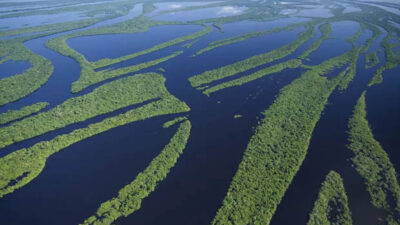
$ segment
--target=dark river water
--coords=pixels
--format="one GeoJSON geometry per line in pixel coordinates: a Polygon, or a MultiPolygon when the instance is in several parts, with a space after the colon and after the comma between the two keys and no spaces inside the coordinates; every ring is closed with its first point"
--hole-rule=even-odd
{"type": "MultiPolygon", "coordinates": [[[[223,34],[215,29],[187,49],[178,45],[116,64],[113,68],[124,67],[166,56],[178,50],[186,50],[182,55],[144,71],[156,71],[161,67],[165,69],[166,87],[175,96],[189,105],[191,110],[187,115],[192,124],[192,131],[186,148],[175,166],[151,195],[143,200],[141,209],[127,217],[117,220],[114,224],[123,225],[133,224],[138,225],[201,225],[210,224],[224,197],[240,162],[247,144],[264,112],[271,105],[282,87],[289,84],[303,73],[304,69],[285,70],[238,87],[229,88],[215,93],[208,97],[191,87],[187,79],[196,74],[241,60],[257,54],[267,52],[294,41],[304,28],[253,38],[216,49],[195,57],[190,56],[211,42],[248,32],[264,30],[301,21],[292,17],[272,22],[243,21],[225,25],[223,34]],[[237,113],[243,117],[235,119],[237,113]]],[[[34,225],[64,225],[79,224],[94,213],[100,204],[116,195],[119,189],[132,181],[164,147],[177,129],[176,125],[167,129],[162,128],[162,124],[179,115],[166,115],[122,126],[79,142],[50,157],[43,172],[29,184],[0,200],[0,224],[15,225],[27,224],[34,225]]],[[[334,91],[314,131],[307,157],[279,206],[272,220],[271,225],[306,224],[322,183],[329,171],[333,169],[342,175],[353,215],[354,225],[376,225],[378,217],[383,217],[382,212],[373,208],[361,178],[354,169],[351,162],[352,153],[347,147],[347,123],[357,99],[365,89],[376,68],[365,70],[363,54],[357,65],[357,75],[346,91],[334,91]]],[[[90,36],[71,39],[67,43],[91,61],[106,57],[113,58],[145,49],[159,43],[201,30],[200,26],[180,26],[151,27],[146,33],[90,36]]],[[[375,136],[389,154],[396,169],[400,171],[400,154],[395,148],[399,143],[400,124],[395,118],[400,112],[399,98],[400,72],[397,68],[385,73],[384,82],[369,89],[367,95],[368,118],[375,136]]],[[[1,112],[42,101],[50,102],[50,109],[71,97],[88,93],[106,81],[77,94],[70,94],[71,83],[78,79],[80,71],[78,63],[45,47],[45,41],[62,34],[58,34],[25,42],[27,47],[50,60],[56,69],[47,84],[28,97],[0,108],[1,112]]],[[[346,52],[352,46],[344,40],[354,34],[360,25],[348,21],[333,23],[333,39],[325,40],[320,49],[310,55],[310,66],[346,52]]],[[[126,111],[137,106],[132,106],[18,143],[1,150],[0,157],[43,140],[48,140],[59,135],[126,111]]],[[[18,73],[29,67],[29,63],[12,62],[0,66],[2,77],[18,73]]],[[[308,41],[291,55],[275,62],[275,64],[300,55],[312,41],[308,41]]],[[[115,23],[138,15],[142,7],[136,7],[130,14],[113,22],[105,21],[103,25],[115,23]]],[[[364,32],[356,44],[362,43],[372,34],[364,32]]],[[[383,36],[372,44],[371,51],[376,51],[383,36]]],[[[267,64],[241,74],[245,75],[271,64],[267,64]]],[[[318,30],[312,40],[318,39],[321,35],[318,30]]],[[[217,83],[235,78],[224,78],[217,83]]],[[[381,63],[385,61],[380,53],[381,63]]]]}

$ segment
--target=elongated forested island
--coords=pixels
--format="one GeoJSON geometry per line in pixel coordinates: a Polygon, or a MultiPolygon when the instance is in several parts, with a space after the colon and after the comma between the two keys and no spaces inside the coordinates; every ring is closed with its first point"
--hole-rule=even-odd
{"type": "Polygon", "coordinates": [[[205,0],[91,0],[53,1],[22,0],[0,2],[0,224],[11,225],[294,225],[400,225],[400,189],[398,172],[400,168],[400,68],[400,2],[396,0],[205,0]]]}

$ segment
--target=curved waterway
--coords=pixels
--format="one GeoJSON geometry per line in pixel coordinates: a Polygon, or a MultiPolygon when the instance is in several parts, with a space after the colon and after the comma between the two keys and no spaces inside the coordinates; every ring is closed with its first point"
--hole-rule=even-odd
{"type": "Polygon", "coordinates": [[[66,32],[63,32],[31,40],[24,43],[27,47],[35,53],[49,59],[54,67],[54,71],[45,85],[32,94],[17,101],[6,105],[0,108],[0,112],[5,112],[11,109],[18,109],[24,107],[22,106],[33,104],[40,101],[45,101],[50,103],[51,108],[61,103],[67,99],[73,96],[70,91],[72,82],[73,82],[79,78],[80,70],[79,64],[71,58],[64,56],[53,50],[47,48],[45,44],[49,39],[88,29],[114,24],[136,17],[142,12],[142,5],[136,5],[127,15],[112,19],[100,22],[91,26],[66,32]]]}

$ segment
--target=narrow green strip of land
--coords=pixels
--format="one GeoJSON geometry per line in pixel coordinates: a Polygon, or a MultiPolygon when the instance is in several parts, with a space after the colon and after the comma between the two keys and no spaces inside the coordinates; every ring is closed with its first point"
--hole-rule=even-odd
{"type": "Polygon", "coordinates": [[[239,86],[252,81],[268,75],[282,71],[286,69],[291,69],[296,68],[302,65],[301,61],[297,59],[292,59],[292,60],[274,65],[258,71],[249,75],[245,76],[216,85],[208,88],[203,91],[204,94],[209,96],[211,93],[222,90],[223,89],[235,86],[239,86]]]}
{"type": "Polygon", "coordinates": [[[351,60],[352,51],[325,61],[313,69],[306,72],[300,77],[282,89],[280,94],[271,106],[264,113],[264,118],[256,129],[255,133],[251,138],[238,169],[232,181],[227,194],[212,224],[243,224],[268,225],[279,203],[305,158],[313,130],[331,94],[343,77],[340,75],[330,80],[323,76],[334,69],[345,65],[351,60]]]}
{"type": "Polygon", "coordinates": [[[176,124],[185,120],[187,120],[187,117],[185,116],[181,117],[178,117],[172,120],[168,121],[163,124],[163,128],[168,128],[176,124]]]}
{"type": "Polygon", "coordinates": [[[349,148],[354,154],[353,161],[357,171],[363,178],[365,182],[371,198],[372,204],[376,207],[387,211],[388,215],[387,218],[388,224],[400,224],[400,187],[397,179],[397,175],[388,155],[377,140],[374,137],[366,116],[366,112],[365,91],[359,99],[354,109],[353,114],[349,121],[349,148]],[[389,223],[395,221],[397,223],[389,223]]]}
{"type": "Polygon", "coordinates": [[[94,123],[84,128],[77,129],[67,134],[60,135],[49,141],[43,141],[36,144],[31,147],[22,149],[11,153],[0,159],[0,191],[0,198],[7,194],[11,193],[27,184],[37,177],[44,169],[47,159],[52,155],[66,148],[75,143],[114,128],[130,123],[151,118],[157,116],[187,112],[191,109],[185,104],[169,94],[165,93],[160,100],[154,101],[135,109],[130,110],[117,116],[107,118],[100,122],[94,123]]]}
{"type": "Polygon", "coordinates": [[[148,167],[143,172],[139,173],[135,179],[129,184],[122,188],[119,192],[117,196],[101,204],[96,213],[96,214],[90,217],[84,221],[83,225],[108,225],[121,217],[126,217],[139,209],[140,209],[142,200],[150,195],[155,189],[160,182],[166,178],[171,168],[173,168],[186,146],[190,133],[191,126],[190,122],[187,120],[181,123],[175,135],[171,138],[170,143],[166,145],[160,154],[152,160],[148,167]]]}
{"type": "Polygon", "coordinates": [[[40,111],[45,108],[50,104],[46,102],[39,102],[32,105],[26,106],[18,110],[10,110],[4,113],[0,114],[0,124],[6,124],[12,121],[25,117],[40,111]]]}
{"type": "Polygon", "coordinates": [[[125,67],[119,69],[111,70],[106,70],[95,72],[82,73],[78,80],[72,83],[71,91],[74,93],[78,92],[90,86],[106,80],[121,76],[130,73],[137,72],[144,69],[154,66],[171,59],[183,53],[183,51],[179,51],[170,55],[150,61],[131,66],[125,67]]]}
{"type": "Polygon", "coordinates": [[[212,82],[218,80],[243,72],[248,70],[274,61],[280,59],[293,53],[296,49],[313,36],[314,36],[315,32],[313,25],[307,24],[306,27],[307,27],[306,31],[302,32],[295,41],[289,44],[272,51],[251,57],[241,61],[212,70],[206,71],[200,74],[190,77],[189,81],[193,87],[198,87],[212,82]]]}
{"type": "Polygon", "coordinates": [[[196,39],[205,35],[213,31],[211,27],[205,27],[204,29],[198,32],[196,32],[192,34],[184,36],[159,44],[147,49],[131,54],[120,57],[115,59],[111,59],[107,58],[99,60],[93,63],[94,68],[98,68],[103,67],[114,64],[134,58],[140,56],[153,52],[169,47],[175,45],[188,41],[196,39]]]}
{"type": "Polygon", "coordinates": [[[321,37],[312,43],[311,44],[304,53],[300,56],[298,57],[301,59],[306,59],[310,54],[318,49],[321,45],[324,40],[328,39],[330,35],[332,32],[332,28],[330,23],[326,23],[319,26],[319,29],[321,33],[321,37]]]}
{"type": "Polygon", "coordinates": [[[299,23],[297,24],[292,24],[285,27],[280,27],[264,31],[255,32],[251,32],[238,36],[224,39],[212,42],[206,47],[198,51],[192,55],[194,57],[217,48],[229,45],[243,41],[253,38],[261,36],[280,32],[292,30],[296,28],[298,28],[305,25],[304,23],[299,23]]]}
{"type": "Polygon", "coordinates": [[[81,122],[96,116],[112,112],[119,109],[146,101],[170,96],[164,85],[165,79],[162,75],[153,73],[131,76],[111,82],[97,88],[90,93],[69,99],[54,108],[16,122],[6,127],[0,128],[0,148],[52,131],[79,122],[81,122]]]}
{"type": "Polygon", "coordinates": [[[351,214],[348,204],[348,200],[341,176],[337,173],[335,171],[331,171],[327,176],[325,180],[322,184],[317,200],[314,204],[314,208],[310,214],[310,217],[307,225],[328,225],[333,224],[348,225],[352,225],[352,221],[351,214]]]}

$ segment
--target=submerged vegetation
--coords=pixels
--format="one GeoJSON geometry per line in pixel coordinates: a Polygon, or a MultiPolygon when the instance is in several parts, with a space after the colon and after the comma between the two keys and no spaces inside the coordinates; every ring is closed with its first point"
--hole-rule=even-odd
{"type": "Polygon", "coordinates": [[[343,181],[339,174],[332,170],[327,176],[323,183],[316,202],[315,203],[308,222],[307,225],[328,225],[333,224],[348,225],[352,225],[352,221],[351,214],[348,204],[348,199],[343,185],[343,181]]]}
{"type": "Polygon", "coordinates": [[[151,194],[162,180],[166,178],[171,168],[176,164],[179,157],[185,148],[187,142],[190,134],[191,125],[189,121],[187,120],[180,123],[177,131],[168,144],[164,148],[158,156],[154,158],[146,169],[138,174],[136,178],[132,182],[121,189],[116,197],[101,204],[94,216],[92,216],[85,220],[84,225],[90,225],[88,224],[99,225],[103,224],[106,225],[110,224],[121,217],[126,217],[135,211],[140,209],[142,200],[151,194]]]}
{"type": "Polygon", "coordinates": [[[372,131],[366,118],[366,114],[365,91],[358,101],[354,109],[353,114],[349,122],[349,148],[354,154],[353,161],[357,171],[364,178],[373,205],[378,208],[386,210],[388,215],[386,219],[389,224],[400,224],[400,187],[397,178],[396,172],[387,154],[378,141],[375,140],[372,131]]]}

